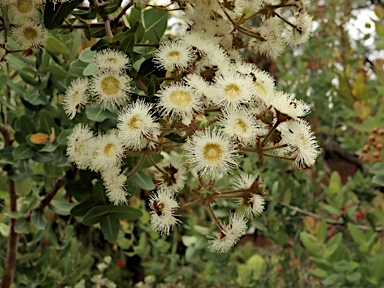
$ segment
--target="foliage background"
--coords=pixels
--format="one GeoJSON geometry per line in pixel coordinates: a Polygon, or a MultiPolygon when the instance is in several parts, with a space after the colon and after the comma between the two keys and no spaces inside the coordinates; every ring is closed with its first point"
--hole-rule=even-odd
{"type": "MultiPolygon", "coordinates": [[[[147,41],[154,44],[166,30],[169,15],[164,11],[132,9],[127,19],[132,28],[116,35],[114,40],[105,36],[104,27],[94,27],[84,24],[85,29],[50,29],[44,50],[27,57],[17,54],[8,55],[8,70],[0,75],[1,97],[2,128],[9,123],[11,127],[9,136],[16,140],[11,144],[4,136],[0,153],[1,166],[0,195],[2,202],[0,220],[1,274],[4,266],[10,225],[14,225],[18,238],[18,253],[14,287],[91,287],[91,277],[101,274],[121,287],[131,287],[146,277],[147,286],[170,287],[384,287],[382,268],[384,264],[383,241],[384,207],[383,197],[384,175],[383,153],[380,147],[372,148],[373,136],[384,144],[383,135],[374,136],[373,128],[383,128],[384,59],[374,57],[374,52],[384,48],[384,10],[381,4],[367,1],[330,0],[326,2],[308,3],[308,9],[318,24],[312,38],[300,48],[288,51],[275,62],[244,50],[245,59],[274,74],[280,89],[291,92],[312,105],[311,123],[324,150],[314,169],[306,171],[293,170],[290,165],[268,160],[261,168],[255,159],[245,157],[242,166],[244,171],[261,173],[269,191],[267,208],[264,214],[251,222],[254,229],[230,254],[211,254],[205,244],[209,229],[202,209],[182,216],[183,223],[168,237],[161,237],[150,229],[146,200],[153,184],[145,173],[131,180],[131,210],[121,211],[108,203],[101,182],[93,183],[92,172],[75,171],[65,156],[66,138],[73,124],[67,119],[60,104],[63,93],[74,78],[93,74],[91,45],[97,50],[117,42],[136,60],[132,76],[143,81],[148,88],[147,95],[150,99],[159,84],[155,77],[146,77],[155,70],[149,57],[156,48],[139,46],[147,41]],[[346,29],[354,14],[365,8],[374,9],[377,17],[374,35],[363,35],[364,39],[375,37],[375,45],[366,47],[363,40],[351,40],[346,29]],[[50,136],[54,127],[55,140],[38,145],[31,140],[31,135],[40,132],[50,136]],[[17,211],[13,210],[9,195],[13,184],[17,195],[17,211]],[[371,145],[375,158],[361,157],[364,145],[371,145]],[[98,218],[86,212],[95,207],[109,212],[98,218]],[[100,270],[100,264],[106,261],[108,268],[100,270]],[[104,37],[95,44],[91,37],[104,37]],[[106,255],[112,257],[111,264],[105,259],[106,255]],[[104,225],[107,218],[114,224],[104,225]]],[[[114,124],[111,112],[88,107],[80,120],[98,124],[99,130],[106,130],[114,124]]],[[[88,10],[71,13],[84,23],[93,17],[88,10]]],[[[232,207],[224,201],[221,205],[223,216],[232,207]]],[[[107,13],[121,8],[111,0],[107,13]]],[[[10,38],[8,44],[13,51],[19,48],[10,38]]],[[[223,187],[229,184],[223,179],[223,187]]]]}

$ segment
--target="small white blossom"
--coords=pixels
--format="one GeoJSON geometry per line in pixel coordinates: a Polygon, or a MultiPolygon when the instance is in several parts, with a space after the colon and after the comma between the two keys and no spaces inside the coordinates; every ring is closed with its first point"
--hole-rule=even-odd
{"type": "Polygon", "coordinates": [[[170,120],[177,119],[191,118],[194,113],[202,111],[202,106],[203,102],[202,98],[202,94],[195,90],[190,87],[183,84],[175,84],[168,86],[161,90],[155,95],[159,97],[158,107],[163,117],[169,116],[170,120]]]}
{"type": "Polygon", "coordinates": [[[109,70],[100,73],[93,77],[90,87],[92,92],[96,97],[100,103],[102,107],[106,107],[110,103],[113,107],[120,106],[126,101],[130,99],[129,94],[132,90],[130,86],[132,79],[128,75],[117,72],[118,71],[109,70]]]}
{"type": "Polygon", "coordinates": [[[315,137],[309,125],[306,121],[303,120],[299,121],[288,121],[280,124],[278,128],[281,132],[282,140],[283,143],[287,143],[291,149],[292,155],[295,159],[294,163],[298,168],[303,169],[313,166],[317,157],[320,153],[320,149],[318,145],[315,137]]]}
{"type": "Polygon", "coordinates": [[[121,70],[130,68],[130,60],[124,52],[118,51],[110,49],[99,50],[95,55],[94,58],[95,63],[97,66],[101,71],[110,70],[121,72],[121,70]]]}
{"type": "Polygon", "coordinates": [[[86,170],[90,163],[90,151],[89,146],[92,141],[93,137],[93,133],[87,125],[83,124],[77,124],[72,131],[72,133],[68,136],[67,141],[67,155],[69,156],[69,160],[73,162],[77,165],[79,169],[86,170]]]}
{"type": "Polygon", "coordinates": [[[160,126],[155,120],[152,111],[153,105],[140,100],[138,100],[119,112],[118,118],[118,122],[117,127],[119,131],[119,137],[127,148],[135,150],[140,150],[144,148],[148,145],[151,140],[156,140],[158,135],[160,134],[160,126]]]}
{"type": "Polygon", "coordinates": [[[86,78],[82,79],[79,78],[71,82],[71,84],[66,91],[63,101],[63,107],[65,112],[69,119],[73,119],[78,111],[88,102],[88,81],[86,78]]]}
{"type": "Polygon", "coordinates": [[[191,47],[180,41],[175,42],[168,42],[161,45],[156,53],[154,58],[154,62],[165,69],[169,71],[173,71],[177,69],[185,69],[192,60],[193,54],[191,47]]]}
{"type": "Polygon", "coordinates": [[[169,235],[171,230],[172,230],[174,225],[180,222],[175,216],[175,210],[180,206],[171,194],[163,190],[159,190],[150,196],[150,200],[149,205],[151,209],[150,215],[151,217],[151,225],[153,229],[161,234],[169,235]]]}
{"type": "Polygon", "coordinates": [[[301,100],[293,98],[291,94],[280,91],[275,93],[275,95],[270,102],[274,108],[278,112],[284,114],[293,119],[298,119],[302,117],[303,117],[309,113],[309,108],[307,104],[301,100]]]}
{"type": "Polygon", "coordinates": [[[113,167],[106,170],[103,170],[101,174],[106,190],[107,197],[108,197],[110,201],[116,205],[123,204],[127,202],[126,196],[128,194],[125,189],[124,186],[127,180],[127,177],[123,174],[120,173],[120,168],[118,167],[113,167]]]}
{"type": "Polygon", "coordinates": [[[44,28],[40,24],[32,22],[33,21],[26,21],[12,29],[13,37],[14,35],[15,39],[21,47],[22,49],[35,48],[39,48],[43,46],[44,38],[44,28]]]}
{"type": "Polygon", "coordinates": [[[202,131],[198,131],[188,139],[184,146],[184,148],[188,156],[188,161],[193,171],[209,178],[213,179],[217,179],[229,172],[238,165],[236,159],[238,157],[236,148],[230,139],[217,130],[210,131],[208,128],[202,131]]]}
{"type": "Polygon", "coordinates": [[[229,224],[223,225],[220,233],[217,238],[208,241],[208,246],[212,252],[221,253],[225,253],[229,251],[239,240],[246,233],[247,229],[247,220],[241,215],[235,213],[230,215],[229,224]]]}
{"type": "Polygon", "coordinates": [[[187,170],[185,166],[184,162],[179,159],[172,158],[167,158],[156,164],[163,171],[161,172],[156,169],[154,173],[154,178],[155,182],[158,182],[158,189],[164,190],[172,194],[177,192],[181,190],[184,186],[186,182],[187,178],[187,170]]]}
{"type": "Polygon", "coordinates": [[[123,157],[124,150],[122,141],[118,137],[116,129],[112,129],[103,135],[99,135],[92,143],[92,147],[88,148],[93,152],[93,157],[91,165],[93,170],[98,171],[105,171],[112,168],[120,165],[123,157]]]}

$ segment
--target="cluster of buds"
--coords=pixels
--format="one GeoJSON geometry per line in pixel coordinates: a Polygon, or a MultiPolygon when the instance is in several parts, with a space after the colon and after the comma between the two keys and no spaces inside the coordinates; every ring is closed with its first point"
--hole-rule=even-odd
{"type": "Polygon", "coordinates": [[[384,139],[384,129],[376,127],[372,129],[372,133],[368,137],[368,143],[370,144],[366,144],[362,149],[361,153],[359,157],[362,162],[367,163],[371,163],[382,162],[384,161],[383,157],[384,139]]]}

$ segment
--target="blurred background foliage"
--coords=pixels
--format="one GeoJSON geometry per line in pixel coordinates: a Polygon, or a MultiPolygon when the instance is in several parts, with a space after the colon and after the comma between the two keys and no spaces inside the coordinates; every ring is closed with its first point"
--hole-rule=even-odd
{"type": "MultiPolygon", "coordinates": [[[[0,74],[2,112],[11,124],[18,146],[7,146],[5,138],[0,154],[1,169],[0,188],[1,205],[0,224],[2,255],[0,262],[4,264],[10,219],[16,219],[15,229],[19,236],[19,248],[14,287],[92,287],[94,277],[105,278],[123,287],[384,287],[384,250],[383,246],[384,204],[384,118],[384,8],[380,1],[327,0],[311,2],[306,6],[316,22],[313,37],[301,47],[286,51],[276,62],[244,50],[245,59],[274,74],[279,90],[291,92],[312,106],[309,118],[323,151],[314,169],[300,172],[275,161],[267,161],[260,167],[256,159],[244,156],[241,169],[250,173],[260,173],[269,192],[266,211],[259,217],[252,220],[250,233],[228,254],[213,254],[206,248],[206,238],[211,232],[203,209],[182,215],[183,223],[168,237],[160,236],[150,228],[146,200],[153,184],[145,173],[131,180],[130,210],[122,211],[111,207],[100,183],[92,183],[93,173],[75,171],[65,157],[66,138],[72,125],[60,105],[62,95],[73,79],[94,74],[93,51],[118,43],[135,61],[131,76],[152,88],[145,91],[150,98],[159,84],[156,77],[146,78],[154,70],[149,59],[154,47],[143,47],[137,44],[158,41],[166,31],[168,14],[164,11],[131,9],[127,19],[132,29],[118,33],[112,38],[103,38],[96,43],[93,38],[105,36],[104,28],[89,26],[84,29],[50,30],[43,52],[26,57],[17,54],[8,55],[9,75],[0,74]],[[373,21],[367,21],[366,28],[371,28],[372,33],[362,32],[352,38],[349,32],[359,14],[366,10],[373,11],[373,21]],[[7,176],[16,182],[19,211],[9,211],[7,176]],[[108,208],[109,214],[96,217],[95,207],[108,208]],[[32,138],[38,132],[49,137],[41,143],[32,138]],[[63,176],[67,179],[64,187],[63,176]]],[[[102,130],[113,126],[116,112],[88,107],[85,112],[77,116],[102,130]]],[[[71,13],[82,23],[97,16],[88,11],[79,11],[71,13]]],[[[223,218],[233,205],[222,200],[219,205],[223,218]]],[[[112,1],[107,12],[118,13],[119,6],[112,1]]],[[[9,39],[8,46],[16,50],[18,45],[9,39]]],[[[229,180],[221,179],[220,185],[227,188],[229,180]]]]}

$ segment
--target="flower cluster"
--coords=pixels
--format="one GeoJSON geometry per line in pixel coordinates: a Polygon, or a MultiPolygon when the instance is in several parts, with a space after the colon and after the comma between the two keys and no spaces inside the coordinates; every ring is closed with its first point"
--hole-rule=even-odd
{"type": "Polygon", "coordinates": [[[243,153],[256,153],[262,166],[265,157],[285,159],[300,169],[311,168],[320,152],[314,134],[304,118],[309,112],[308,105],[291,94],[277,91],[273,77],[253,64],[244,62],[235,43],[239,40],[260,53],[274,58],[282,53],[286,45],[294,46],[306,42],[311,30],[311,17],[306,13],[302,1],[284,0],[259,0],[213,1],[200,0],[196,1],[184,1],[184,18],[190,29],[172,41],[162,43],[153,58],[154,64],[166,70],[169,76],[155,94],[155,101],[148,102],[140,97],[132,102],[130,95],[134,90],[133,81],[127,73],[131,66],[128,56],[117,50],[106,49],[97,52],[93,61],[100,71],[91,77],[73,81],[65,94],[63,106],[68,118],[73,119],[82,108],[91,102],[103,109],[118,109],[116,127],[105,134],[96,135],[85,124],[77,124],[68,138],[67,154],[79,169],[88,169],[100,172],[110,201],[117,204],[126,203],[125,181],[133,174],[124,171],[125,156],[133,153],[147,156],[153,165],[148,171],[152,176],[157,189],[149,197],[150,213],[152,228],[162,234],[169,235],[175,224],[182,222],[177,217],[182,210],[192,208],[200,203],[204,203],[220,231],[216,238],[209,240],[208,245],[213,252],[227,252],[247,232],[247,222],[250,217],[262,215],[265,204],[265,188],[259,176],[237,172],[243,153]],[[229,222],[225,224],[215,216],[213,205],[217,199],[235,199],[239,205],[237,211],[229,214],[229,222]],[[215,186],[216,181],[229,174],[237,175],[230,190],[218,191],[215,186]],[[245,22],[257,14],[260,18],[260,27],[246,27],[245,22]],[[197,177],[199,185],[195,188],[184,189],[189,177],[197,177]],[[161,154],[165,158],[157,163],[149,156],[149,152],[161,154]],[[186,190],[193,192],[194,198],[187,203],[186,190]],[[288,7],[293,11],[292,17],[286,18],[288,7]],[[240,38],[240,33],[249,38],[240,38]]]}

